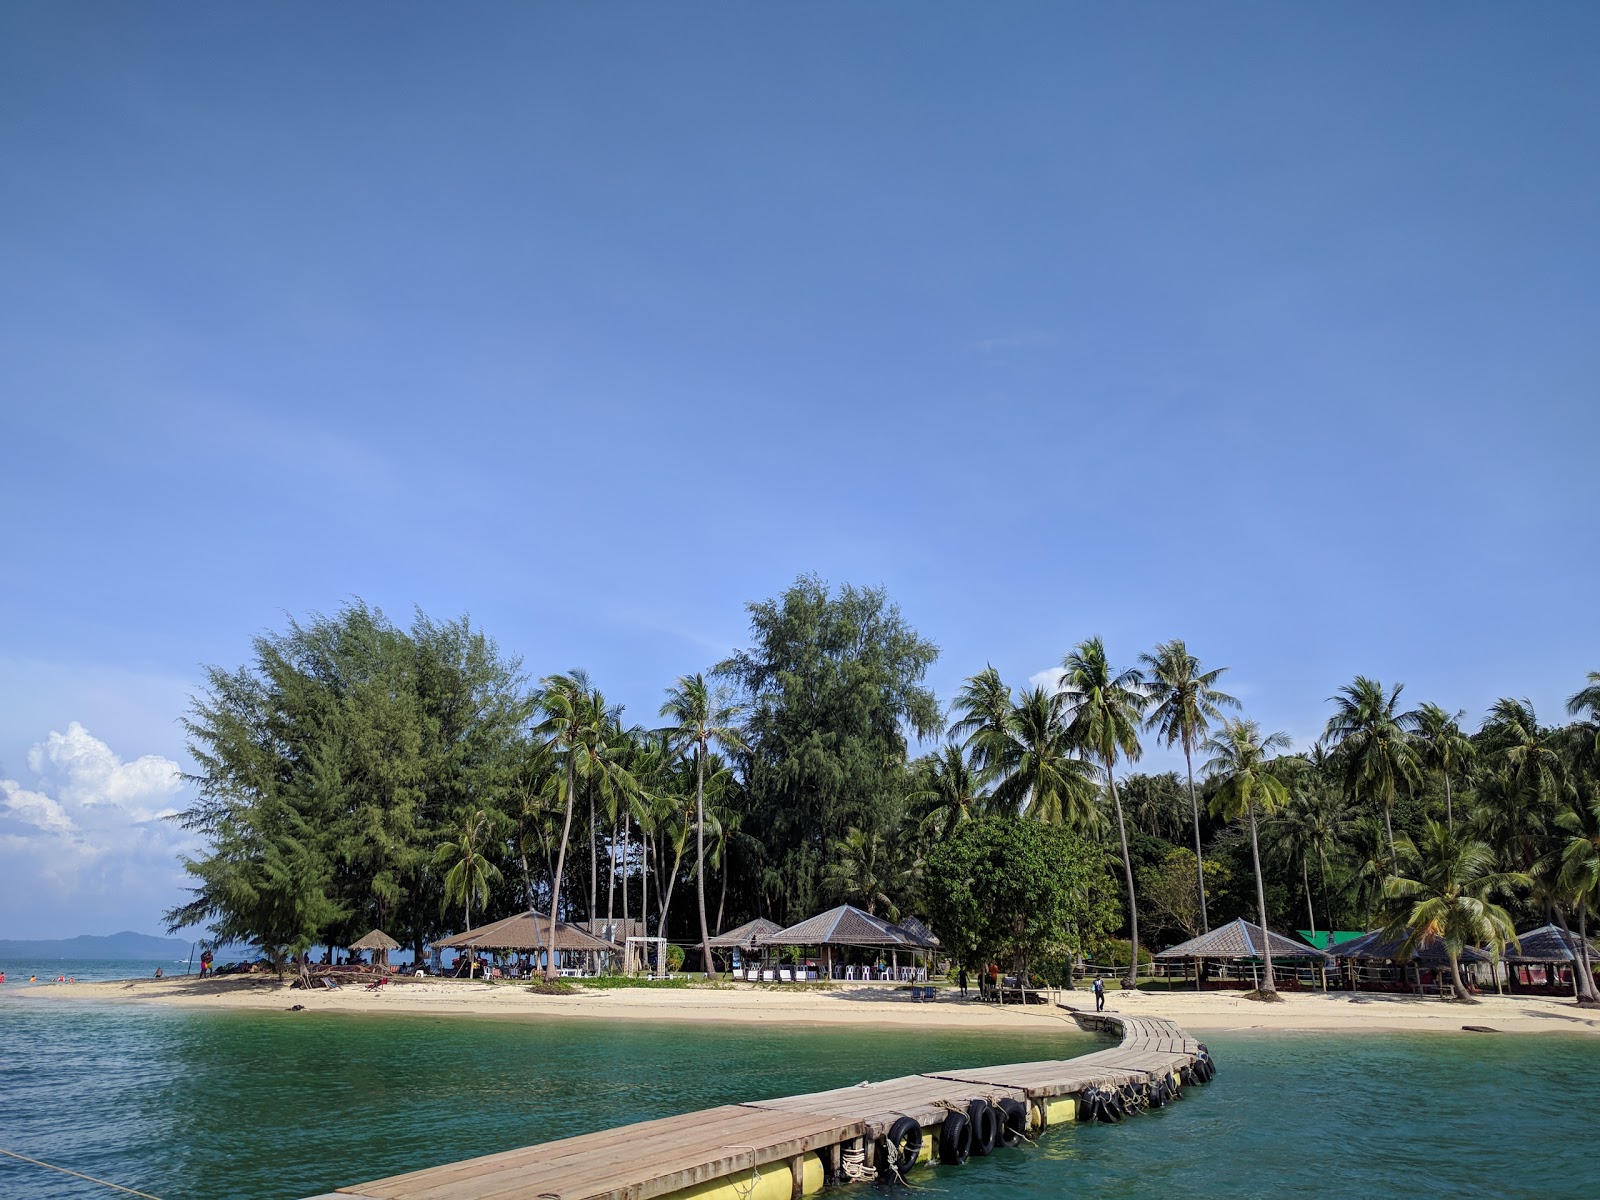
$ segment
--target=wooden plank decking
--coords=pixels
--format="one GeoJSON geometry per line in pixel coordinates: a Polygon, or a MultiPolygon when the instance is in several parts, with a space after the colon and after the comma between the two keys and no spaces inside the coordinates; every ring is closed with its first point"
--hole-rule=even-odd
{"type": "Polygon", "coordinates": [[[930,1073],[798,1096],[753,1101],[629,1125],[344,1187],[315,1200],[647,1200],[775,1163],[797,1164],[807,1152],[837,1153],[834,1148],[863,1139],[870,1147],[900,1116],[911,1116],[925,1127],[940,1124],[951,1109],[962,1109],[974,1099],[1048,1100],[1099,1085],[1115,1085],[1171,1073],[1197,1056],[1200,1046],[1173,1023],[1162,1019],[1070,1012],[1081,1026],[1120,1035],[1119,1045],[1075,1058],[930,1073]]]}

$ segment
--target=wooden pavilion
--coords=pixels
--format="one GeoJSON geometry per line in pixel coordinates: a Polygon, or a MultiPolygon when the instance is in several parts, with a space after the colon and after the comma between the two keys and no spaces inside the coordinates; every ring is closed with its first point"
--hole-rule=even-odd
{"type": "Polygon", "coordinates": [[[825,979],[833,978],[835,948],[845,948],[890,952],[893,974],[899,974],[898,955],[903,951],[912,957],[929,955],[934,948],[928,939],[894,923],[850,905],[842,905],[791,926],[766,935],[762,944],[767,947],[786,946],[819,948],[821,959],[820,976],[825,979]]]}
{"type": "MultiPolygon", "coordinates": [[[[1155,960],[1161,962],[1188,962],[1192,964],[1196,990],[1259,987],[1265,956],[1270,953],[1274,966],[1274,978],[1278,980],[1278,963],[1308,964],[1322,969],[1322,983],[1326,987],[1326,955],[1315,947],[1269,930],[1240,918],[1156,954],[1155,960]],[[1226,964],[1223,973],[1214,978],[1206,978],[1206,962],[1226,964]],[[1236,974],[1230,974],[1226,967],[1232,967],[1236,974]]],[[[1298,987],[1299,975],[1292,971],[1282,976],[1281,983],[1298,987]]]]}
{"type": "MultiPolygon", "coordinates": [[[[1579,995],[1577,973],[1581,959],[1579,937],[1571,931],[1551,923],[1518,935],[1518,945],[1507,949],[1503,959],[1507,965],[1507,987],[1510,992],[1524,994],[1564,995],[1569,989],[1575,997],[1579,995]]],[[[1600,963],[1600,945],[1591,939],[1587,947],[1591,973],[1600,963]]]]}
{"type": "MultiPolygon", "coordinates": [[[[1336,945],[1325,953],[1336,962],[1345,985],[1352,990],[1423,993],[1429,990],[1442,991],[1449,988],[1449,958],[1442,941],[1432,940],[1407,950],[1404,935],[1379,929],[1336,945]],[[1409,965],[1412,977],[1409,983],[1405,977],[1405,969],[1409,965]]],[[[1493,964],[1493,957],[1482,949],[1464,946],[1459,961],[1464,968],[1493,964]]]]}
{"type": "MultiPolygon", "coordinates": [[[[482,951],[530,955],[534,968],[539,965],[541,954],[548,956],[550,949],[550,917],[535,911],[523,911],[497,922],[433,942],[430,947],[436,951],[447,949],[470,953],[482,951]]],[[[556,954],[591,953],[620,954],[620,947],[591,934],[576,925],[557,921],[554,949],[556,954]]]]}

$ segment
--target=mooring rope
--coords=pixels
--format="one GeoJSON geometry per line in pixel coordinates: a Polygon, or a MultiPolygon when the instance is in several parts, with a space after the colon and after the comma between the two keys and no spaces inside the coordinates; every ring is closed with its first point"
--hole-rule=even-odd
{"type": "Polygon", "coordinates": [[[8,1149],[0,1148],[0,1153],[32,1165],[49,1169],[147,1200],[159,1200],[148,1193],[33,1158],[8,1149]]]}

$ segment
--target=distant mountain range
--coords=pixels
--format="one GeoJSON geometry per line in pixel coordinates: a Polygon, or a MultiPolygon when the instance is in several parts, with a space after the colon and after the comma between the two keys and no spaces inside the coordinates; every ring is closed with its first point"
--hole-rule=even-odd
{"type": "Polygon", "coordinates": [[[57,958],[87,960],[161,960],[168,961],[187,956],[192,948],[189,941],[173,938],[165,938],[125,931],[106,936],[82,935],[68,939],[46,940],[0,940],[0,958],[37,959],[57,958]]]}

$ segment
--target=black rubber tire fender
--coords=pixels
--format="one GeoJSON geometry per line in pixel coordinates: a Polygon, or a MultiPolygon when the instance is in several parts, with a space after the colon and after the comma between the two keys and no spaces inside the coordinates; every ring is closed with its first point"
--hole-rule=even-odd
{"type": "Polygon", "coordinates": [[[961,1165],[967,1161],[971,1150],[972,1140],[971,1125],[964,1113],[949,1112],[940,1126],[939,1143],[939,1162],[949,1165],[961,1165]]]}
{"type": "MultiPolygon", "coordinates": [[[[902,1179],[916,1166],[918,1158],[922,1157],[922,1125],[918,1125],[916,1117],[902,1117],[890,1127],[890,1137],[883,1139],[885,1146],[893,1146],[896,1157],[894,1171],[883,1171],[879,1177],[899,1171],[902,1179]]],[[[890,1159],[886,1153],[879,1156],[886,1165],[890,1159]]]]}
{"type": "Polygon", "coordinates": [[[986,1157],[993,1153],[999,1140],[1001,1123],[999,1112],[985,1099],[975,1099],[969,1105],[966,1113],[971,1129],[971,1153],[980,1157],[986,1157]]]}
{"type": "Polygon", "coordinates": [[[999,1101],[997,1106],[1001,1114],[1002,1118],[999,1140],[1002,1147],[1010,1148],[1019,1145],[1027,1131],[1027,1106],[1024,1102],[1008,1097],[999,1101]]]}
{"type": "Polygon", "coordinates": [[[1126,1105],[1121,1095],[1113,1091],[1107,1093],[1102,1102],[1101,1111],[1102,1115],[1101,1119],[1107,1123],[1117,1123],[1123,1120],[1126,1115],[1126,1105]]]}

